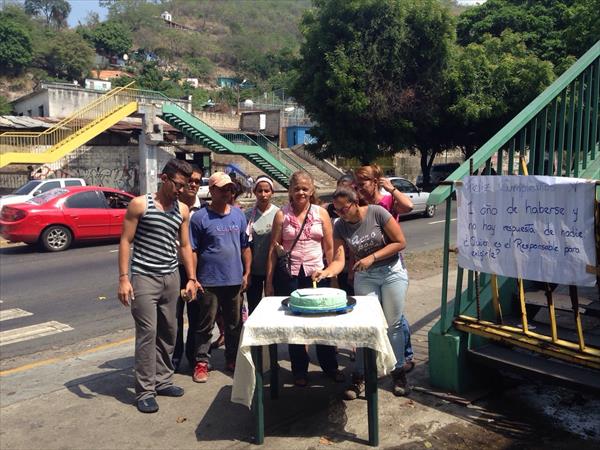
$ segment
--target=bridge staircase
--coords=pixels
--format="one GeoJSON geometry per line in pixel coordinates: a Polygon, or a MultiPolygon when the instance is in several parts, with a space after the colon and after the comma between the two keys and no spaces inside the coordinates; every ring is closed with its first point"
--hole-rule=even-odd
{"type": "MultiPolygon", "coordinates": [[[[600,40],[591,49],[478,150],[472,157],[453,172],[429,197],[430,204],[446,203],[440,319],[429,332],[429,370],[431,383],[439,388],[460,393],[494,379],[495,371],[490,371],[490,367],[508,369],[561,383],[600,390],[600,298],[598,283],[592,288],[543,284],[468,270],[450,264],[450,235],[452,200],[455,184],[471,173],[506,175],[540,175],[600,179],[600,148],[599,125],[600,93],[600,40]],[[455,292],[449,293],[449,278],[456,277],[455,292]]],[[[595,203],[597,260],[600,256],[600,187],[597,182],[595,203]]]]}
{"type": "Polygon", "coordinates": [[[42,132],[7,132],[0,134],[0,168],[12,164],[30,164],[35,165],[55,163],[126,117],[137,113],[140,105],[152,105],[161,109],[159,114],[162,119],[177,128],[189,138],[216,152],[235,155],[241,155],[283,186],[288,188],[290,175],[301,167],[264,136],[253,138],[243,133],[227,133],[221,134],[167,97],[158,92],[134,89],[129,86],[115,88],[49,129],[42,132]]]}
{"type": "Polygon", "coordinates": [[[128,91],[127,87],[117,87],[89,104],[69,117],[62,120],[50,128],[41,132],[5,132],[0,135],[0,169],[10,164],[51,164],[61,159],[121,120],[137,111],[138,107],[137,99],[133,96],[127,95],[128,91]]]}

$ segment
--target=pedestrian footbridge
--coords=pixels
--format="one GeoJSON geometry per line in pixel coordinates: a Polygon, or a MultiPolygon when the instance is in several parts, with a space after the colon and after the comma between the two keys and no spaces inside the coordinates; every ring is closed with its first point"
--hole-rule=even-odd
{"type": "Polygon", "coordinates": [[[56,162],[114,125],[124,118],[138,113],[140,106],[152,105],[159,110],[159,116],[165,121],[178,129],[188,138],[215,152],[242,156],[287,189],[291,173],[301,168],[294,160],[286,156],[277,145],[261,134],[252,137],[244,133],[221,134],[170,99],[159,92],[135,89],[132,84],[114,89],[43,132],[7,132],[0,134],[0,168],[12,164],[46,164],[56,162]]]}

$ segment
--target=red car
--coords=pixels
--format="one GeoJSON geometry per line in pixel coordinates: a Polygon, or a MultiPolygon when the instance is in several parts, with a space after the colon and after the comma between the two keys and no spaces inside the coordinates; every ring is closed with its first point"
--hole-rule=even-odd
{"type": "Polygon", "coordinates": [[[107,239],[114,239],[120,236],[127,205],[134,197],[130,194],[116,189],[93,186],[83,186],[81,187],[69,187],[53,189],[37,196],[27,202],[4,206],[0,213],[0,225],[1,235],[6,239],[13,242],[38,243],[48,251],[61,251],[67,249],[73,241],[107,239]]]}

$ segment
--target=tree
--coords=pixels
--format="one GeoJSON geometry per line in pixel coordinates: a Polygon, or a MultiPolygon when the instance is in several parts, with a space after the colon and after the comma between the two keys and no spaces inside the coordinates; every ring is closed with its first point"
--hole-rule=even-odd
{"type": "Polygon", "coordinates": [[[458,42],[464,46],[473,43],[481,43],[487,34],[498,37],[507,29],[521,35],[524,45],[539,58],[554,63],[555,73],[560,74],[571,64],[574,59],[580,56],[594,44],[600,34],[598,15],[600,8],[600,0],[540,0],[536,1],[510,0],[489,0],[483,4],[468,10],[460,16],[457,25],[458,42]]]}
{"type": "Polygon", "coordinates": [[[0,73],[17,73],[30,64],[33,57],[32,39],[27,26],[16,18],[9,14],[0,12],[0,73]]]}
{"type": "Polygon", "coordinates": [[[302,31],[306,41],[300,48],[301,57],[292,94],[305,108],[317,125],[310,131],[318,140],[311,150],[320,156],[354,156],[366,164],[381,155],[416,145],[418,138],[417,130],[432,128],[440,109],[436,100],[443,84],[443,73],[448,63],[449,47],[453,38],[452,23],[447,10],[436,1],[364,0],[316,0],[315,9],[306,13],[302,21],[302,31]]]}
{"type": "Polygon", "coordinates": [[[37,65],[45,70],[52,76],[60,79],[73,80],[80,80],[85,77],[93,66],[94,50],[79,34],[73,31],[63,31],[57,33],[48,40],[48,44],[42,49],[37,60],[37,65]]]}
{"type": "Polygon", "coordinates": [[[0,95],[0,115],[7,115],[11,113],[12,109],[12,107],[8,101],[4,96],[0,95]]]}
{"type": "Polygon", "coordinates": [[[66,26],[68,16],[71,10],[71,4],[66,0],[25,0],[24,5],[26,13],[37,16],[40,15],[45,17],[48,26],[52,23],[58,28],[66,26]]]}
{"type": "Polygon", "coordinates": [[[478,147],[484,143],[554,80],[553,66],[550,62],[542,60],[526,47],[523,36],[506,30],[498,38],[489,35],[484,36],[481,43],[472,43],[464,47],[458,47],[448,72],[449,89],[453,97],[448,107],[448,119],[449,127],[461,131],[455,134],[454,143],[465,148],[468,156],[478,147]]]}
{"type": "Polygon", "coordinates": [[[110,56],[115,55],[120,56],[129,51],[132,45],[132,38],[130,30],[124,24],[113,21],[105,21],[91,28],[79,28],[82,30],[81,34],[93,45],[99,53],[110,56]]]}

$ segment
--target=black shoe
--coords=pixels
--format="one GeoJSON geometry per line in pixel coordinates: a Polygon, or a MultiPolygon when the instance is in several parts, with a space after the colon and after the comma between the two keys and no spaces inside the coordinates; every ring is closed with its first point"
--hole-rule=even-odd
{"type": "Polygon", "coordinates": [[[154,397],[150,397],[140,400],[137,401],[137,408],[140,412],[145,413],[154,413],[158,411],[159,409],[158,403],[156,401],[154,397]]]}
{"type": "Polygon", "coordinates": [[[394,370],[392,373],[392,381],[393,379],[392,387],[392,391],[394,395],[399,396],[408,396],[411,390],[406,377],[406,374],[404,370],[400,369],[401,370],[394,370]]]}
{"type": "Polygon", "coordinates": [[[184,395],[184,389],[180,387],[173,385],[171,385],[166,387],[159,390],[159,389],[156,390],[156,394],[160,396],[176,397],[180,397],[184,395]]]}

